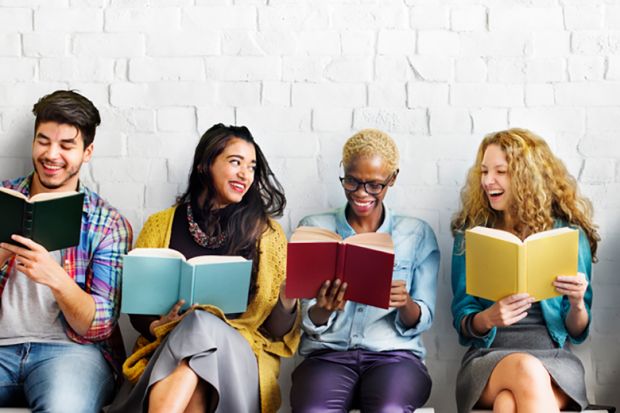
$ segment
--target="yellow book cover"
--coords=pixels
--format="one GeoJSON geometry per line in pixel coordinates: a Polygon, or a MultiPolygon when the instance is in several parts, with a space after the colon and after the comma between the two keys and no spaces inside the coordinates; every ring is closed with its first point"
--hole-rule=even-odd
{"type": "Polygon", "coordinates": [[[577,275],[579,230],[564,227],[533,234],[522,241],[515,235],[506,231],[483,227],[476,227],[466,231],[465,237],[466,259],[466,292],[471,295],[495,301],[516,293],[527,293],[538,301],[558,296],[552,283],[558,275],[577,275]]]}

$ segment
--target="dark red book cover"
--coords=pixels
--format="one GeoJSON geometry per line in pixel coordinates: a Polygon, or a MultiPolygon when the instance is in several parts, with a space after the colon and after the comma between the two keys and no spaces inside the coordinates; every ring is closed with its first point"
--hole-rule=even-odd
{"type": "Polygon", "coordinates": [[[394,258],[395,254],[361,246],[335,242],[292,242],[288,244],[286,294],[292,298],[315,298],[323,282],[340,278],[348,284],[345,294],[345,299],[382,308],[388,308],[394,258]]]}

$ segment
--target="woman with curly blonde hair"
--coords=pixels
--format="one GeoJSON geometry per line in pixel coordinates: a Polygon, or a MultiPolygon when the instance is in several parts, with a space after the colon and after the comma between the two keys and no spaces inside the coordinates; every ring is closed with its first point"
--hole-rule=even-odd
{"type": "Polygon", "coordinates": [[[474,166],[470,170],[461,194],[462,208],[454,217],[451,227],[455,239],[452,262],[452,286],[453,290],[452,313],[461,344],[471,346],[464,357],[457,379],[456,397],[459,412],[469,412],[473,407],[492,408],[494,412],[538,411],[555,412],[568,407],[584,409],[587,405],[583,367],[577,357],[564,347],[567,341],[577,344],[583,342],[588,335],[592,294],[590,283],[591,265],[596,259],[597,244],[600,238],[592,221],[592,207],[589,201],[578,193],[576,180],[570,175],[561,161],[555,157],[544,140],[526,129],[511,129],[487,135],[480,145],[474,166]],[[508,231],[523,239],[531,234],[559,227],[570,226],[579,229],[578,277],[559,275],[553,283],[560,296],[538,302],[527,294],[515,294],[494,302],[466,294],[465,277],[464,231],[475,226],[484,226],[508,231]]]}

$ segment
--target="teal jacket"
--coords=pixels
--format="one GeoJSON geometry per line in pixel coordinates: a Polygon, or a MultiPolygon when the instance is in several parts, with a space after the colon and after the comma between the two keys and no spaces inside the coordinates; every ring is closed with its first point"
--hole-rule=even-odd
{"type": "MultiPolygon", "coordinates": [[[[455,237],[452,258],[452,272],[451,277],[453,296],[451,308],[453,317],[453,324],[459,336],[459,341],[462,345],[483,348],[489,348],[494,340],[496,333],[496,327],[492,328],[486,335],[480,338],[469,337],[461,331],[462,320],[467,315],[479,312],[491,306],[494,302],[466,294],[465,268],[464,237],[464,233],[458,233],[455,237]]],[[[564,347],[567,339],[572,343],[578,344],[584,341],[588,336],[591,319],[592,290],[591,283],[592,256],[588,239],[583,230],[579,227],[578,266],[578,271],[586,275],[588,285],[584,299],[589,319],[588,325],[579,337],[572,337],[566,329],[565,321],[570,305],[567,296],[561,296],[541,301],[541,307],[546,326],[551,337],[560,347],[564,347]]],[[[554,228],[568,226],[566,222],[556,220],[554,228]]]]}

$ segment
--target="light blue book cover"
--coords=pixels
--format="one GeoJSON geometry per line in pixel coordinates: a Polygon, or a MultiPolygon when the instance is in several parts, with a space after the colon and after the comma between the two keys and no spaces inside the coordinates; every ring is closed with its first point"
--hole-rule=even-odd
{"type": "Polygon", "coordinates": [[[216,306],[226,313],[243,313],[247,307],[252,262],[241,257],[229,256],[200,256],[186,261],[182,254],[175,250],[155,248],[136,248],[123,258],[123,274],[121,312],[129,314],[166,314],[179,299],[185,299],[184,310],[195,304],[208,304],[216,306]]]}

